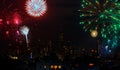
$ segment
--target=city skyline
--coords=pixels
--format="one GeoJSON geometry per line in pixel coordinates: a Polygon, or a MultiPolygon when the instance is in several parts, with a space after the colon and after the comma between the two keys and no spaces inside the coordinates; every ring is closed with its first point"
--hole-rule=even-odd
{"type": "Polygon", "coordinates": [[[1,25],[1,35],[3,38],[0,43],[4,45],[2,46],[9,46],[9,44],[14,44],[11,46],[15,46],[16,40],[16,39],[22,41],[24,46],[25,39],[24,36],[21,35],[17,36],[14,34],[17,28],[19,32],[19,29],[20,27],[25,25],[29,27],[30,30],[29,31],[28,37],[29,43],[33,45],[33,46],[38,44],[35,43],[41,43],[38,41],[50,41],[50,40],[54,42],[55,41],[57,42],[59,39],[60,34],[63,33],[64,39],[66,41],[71,41],[70,45],[74,46],[75,47],[93,48],[97,48],[97,38],[92,38],[88,32],[84,32],[81,25],[79,23],[80,20],[78,11],[80,3],[80,1],[78,0],[77,1],[69,0],[63,1],[65,0],[50,0],[52,1],[46,0],[47,6],[48,7],[47,11],[43,16],[39,18],[35,18],[30,16],[27,14],[26,13],[24,9],[24,5],[25,1],[24,0],[20,0],[13,2],[12,1],[12,0],[7,1],[7,0],[4,1],[4,0],[0,2],[2,3],[3,2],[7,5],[1,4],[1,8],[4,9],[2,12],[3,14],[1,17],[2,20],[3,18],[3,25],[1,25]],[[16,13],[20,16],[21,20],[19,25],[14,25],[12,21],[10,24],[11,25],[6,25],[6,21],[8,17],[10,20],[13,19],[9,17],[13,16],[14,12],[16,13]],[[5,32],[8,33],[11,35],[8,39],[5,34],[5,32]],[[9,8],[7,9],[6,9],[3,8],[9,8]],[[7,10],[7,14],[6,12],[7,10]],[[6,31],[7,29],[7,32],[6,31]],[[8,32],[9,31],[11,32],[8,32]]]}

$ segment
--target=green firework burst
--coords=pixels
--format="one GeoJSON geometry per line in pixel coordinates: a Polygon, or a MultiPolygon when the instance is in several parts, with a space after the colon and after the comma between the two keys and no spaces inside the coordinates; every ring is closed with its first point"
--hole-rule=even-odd
{"type": "Polygon", "coordinates": [[[94,29],[102,30],[100,29],[103,28],[107,27],[107,26],[112,24],[114,21],[116,17],[116,16],[119,17],[115,14],[118,14],[119,13],[120,15],[119,11],[120,3],[118,3],[118,0],[82,0],[80,8],[78,11],[80,12],[80,24],[83,25],[83,29],[86,31],[92,31],[94,29]]]}

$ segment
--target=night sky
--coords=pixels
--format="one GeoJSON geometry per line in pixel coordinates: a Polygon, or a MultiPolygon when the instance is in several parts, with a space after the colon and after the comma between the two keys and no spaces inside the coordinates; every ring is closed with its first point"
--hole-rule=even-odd
{"type": "Polygon", "coordinates": [[[2,13],[2,19],[3,17],[6,18],[3,16],[10,12],[9,16],[10,14],[11,16],[11,12],[12,14],[14,10],[19,10],[17,11],[21,14],[22,20],[23,18],[21,25],[27,25],[30,29],[29,38],[31,42],[33,42],[39,40],[44,41],[48,40],[57,41],[58,39],[58,37],[60,33],[64,33],[64,40],[68,41],[72,41],[72,44],[75,46],[85,47],[89,48],[96,47],[96,39],[91,37],[89,33],[83,31],[82,27],[79,23],[80,20],[79,15],[80,14],[77,10],[79,9],[80,4],[80,0],[46,0],[48,8],[47,12],[42,17],[38,18],[31,17],[27,14],[26,13],[24,9],[25,8],[24,6],[25,0],[1,0],[0,2],[2,3],[4,1],[5,4],[2,4],[0,6],[0,10],[3,10],[4,8],[8,8],[8,6],[13,5],[8,9],[4,11],[6,12],[2,13]]]}

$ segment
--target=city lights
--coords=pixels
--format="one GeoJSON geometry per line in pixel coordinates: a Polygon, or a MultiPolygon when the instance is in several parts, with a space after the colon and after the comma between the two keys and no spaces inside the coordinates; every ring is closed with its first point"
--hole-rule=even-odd
{"type": "Polygon", "coordinates": [[[94,63],[89,63],[89,66],[92,67],[94,66],[94,63]]]}
{"type": "Polygon", "coordinates": [[[58,67],[60,70],[62,68],[60,64],[58,67]]]}
{"type": "Polygon", "coordinates": [[[9,59],[10,58],[15,60],[19,58],[18,57],[9,55],[9,59]]]}
{"type": "Polygon", "coordinates": [[[57,65],[54,65],[54,69],[56,70],[57,69],[57,65]]]}
{"type": "Polygon", "coordinates": [[[4,70],[120,70],[120,0],[69,0],[15,0],[0,0],[0,14],[1,12],[0,19],[0,68],[4,70]]]}

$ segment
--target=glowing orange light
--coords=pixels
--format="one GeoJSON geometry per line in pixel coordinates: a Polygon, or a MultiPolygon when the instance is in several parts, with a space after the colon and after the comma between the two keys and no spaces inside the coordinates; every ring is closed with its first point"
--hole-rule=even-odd
{"type": "Polygon", "coordinates": [[[54,65],[54,69],[57,69],[57,65],[54,65]]]}
{"type": "Polygon", "coordinates": [[[96,38],[98,34],[97,30],[93,30],[91,33],[91,36],[95,38],[95,36],[96,38]]]}
{"type": "Polygon", "coordinates": [[[94,66],[94,63],[89,63],[89,66],[92,67],[94,66]]]}
{"type": "Polygon", "coordinates": [[[95,52],[95,50],[93,49],[91,49],[91,52],[95,52]]]}
{"type": "Polygon", "coordinates": [[[55,66],[51,65],[51,69],[55,68],[53,67],[55,66]]]}
{"type": "Polygon", "coordinates": [[[60,64],[58,67],[60,70],[62,68],[60,64]]]}

